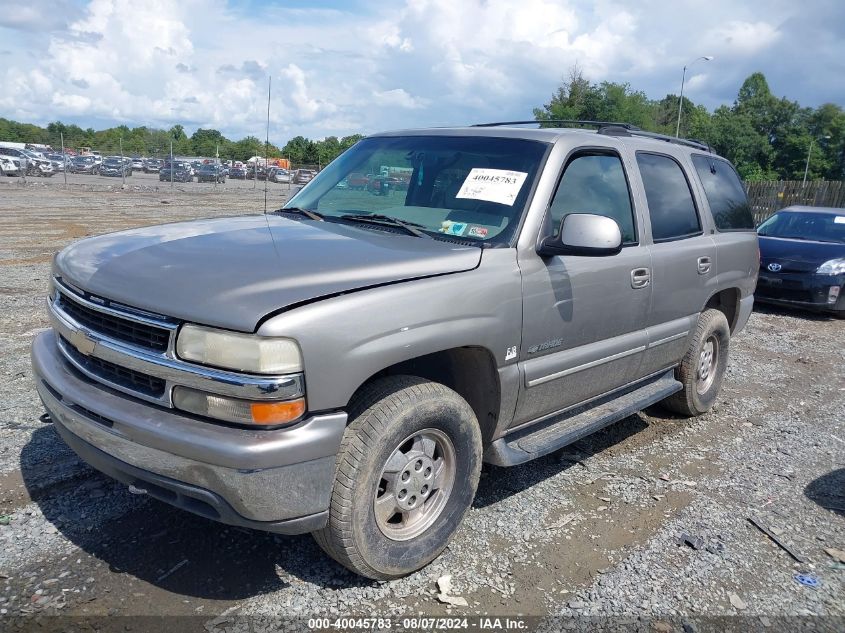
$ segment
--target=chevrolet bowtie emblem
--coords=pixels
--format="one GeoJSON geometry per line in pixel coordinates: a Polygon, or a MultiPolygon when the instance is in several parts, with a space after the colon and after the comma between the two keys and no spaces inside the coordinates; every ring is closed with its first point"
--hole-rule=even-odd
{"type": "Polygon", "coordinates": [[[92,340],[85,332],[78,330],[71,334],[70,342],[81,354],[88,356],[92,354],[96,346],[96,341],[92,340]]]}

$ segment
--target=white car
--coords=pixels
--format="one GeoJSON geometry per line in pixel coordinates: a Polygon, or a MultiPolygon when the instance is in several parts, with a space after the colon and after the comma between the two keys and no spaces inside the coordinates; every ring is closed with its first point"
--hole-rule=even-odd
{"type": "Polygon", "coordinates": [[[6,176],[13,177],[21,175],[21,169],[19,160],[10,156],[0,155],[0,173],[6,176]]]}

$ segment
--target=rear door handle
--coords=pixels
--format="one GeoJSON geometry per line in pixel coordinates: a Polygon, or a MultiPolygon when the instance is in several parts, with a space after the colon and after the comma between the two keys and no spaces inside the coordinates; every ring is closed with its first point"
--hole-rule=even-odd
{"type": "Polygon", "coordinates": [[[631,286],[635,289],[646,288],[650,283],[650,272],[648,268],[638,268],[631,271],[631,286]]]}
{"type": "Polygon", "coordinates": [[[711,257],[703,256],[698,258],[697,262],[698,274],[704,275],[709,273],[711,269],[711,257]]]}

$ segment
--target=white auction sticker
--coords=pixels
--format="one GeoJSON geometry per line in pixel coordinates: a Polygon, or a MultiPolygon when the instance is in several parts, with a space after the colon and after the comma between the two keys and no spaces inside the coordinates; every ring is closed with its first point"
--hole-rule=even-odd
{"type": "Polygon", "coordinates": [[[845,216],[835,216],[834,219],[834,223],[839,224],[845,224],[845,216]]]}
{"type": "Polygon", "coordinates": [[[527,176],[525,172],[506,170],[482,168],[472,168],[455,197],[457,198],[482,200],[512,206],[527,176]]]}

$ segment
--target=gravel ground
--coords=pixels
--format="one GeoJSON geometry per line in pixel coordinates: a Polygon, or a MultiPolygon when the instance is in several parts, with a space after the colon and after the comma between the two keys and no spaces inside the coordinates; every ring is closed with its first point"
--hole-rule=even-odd
{"type": "MultiPolygon", "coordinates": [[[[223,526],[136,496],[79,462],[45,422],[32,382],[27,350],[34,334],[46,325],[42,301],[52,252],[82,236],[165,221],[250,212],[263,208],[263,189],[242,188],[155,190],[156,182],[133,189],[105,189],[90,182],[65,188],[58,178],[21,185],[0,180],[0,381],[5,397],[0,408],[0,614],[148,615],[161,613],[198,616],[206,631],[237,629],[237,616],[507,615],[564,616],[553,625],[649,623],[644,630],[699,630],[709,617],[742,615],[746,618],[721,621],[716,630],[740,622],[741,628],[845,630],[845,565],[824,550],[845,550],[845,323],[824,317],[765,309],[756,309],[746,330],[732,342],[731,359],[721,398],[713,411],[695,420],[678,419],[657,408],[635,415],[554,455],[513,469],[485,467],[476,502],[448,550],[427,568],[402,580],[378,583],[356,578],[325,557],[309,537],[283,537],[223,526]],[[437,600],[437,579],[452,575],[451,595],[467,599],[468,607],[450,606],[437,600]],[[750,517],[781,541],[783,549],[750,522],[750,517]]],[[[271,191],[271,204],[283,198],[278,185],[271,191]]]]}

